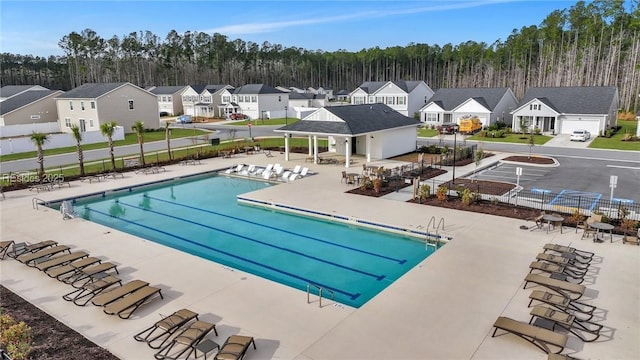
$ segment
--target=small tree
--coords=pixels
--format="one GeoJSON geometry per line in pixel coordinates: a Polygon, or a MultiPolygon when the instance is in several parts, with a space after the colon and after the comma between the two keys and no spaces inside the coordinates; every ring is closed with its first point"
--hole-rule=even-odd
{"type": "Polygon", "coordinates": [[[532,151],[532,149],[535,144],[535,139],[533,134],[530,134],[528,141],[529,149],[529,154],[528,159],[531,159],[532,151]]]}
{"type": "Polygon", "coordinates": [[[82,134],[78,125],[76,124],[75,124],[71,126],[71,132],[72,136],[76,142],[76,148],[78,157],[80,172],[81,177],[85,175],[85,173],[83,159],[83,153],[81,145],[82,139],[82,134]]]}
{"type": "Polygon", "coordinates": [[[474,177],[477,181],[477,167],[480,165],[481,161],[484,157],[484,151],[482,147],[478,147],[474,152],[473,156],[475,165],[474,172],[474,177]]]}
{"type": "Polygon", "coordinates": [[[38,173],[38,177],[41,182],[45,176],[44,165],[44,157],[43,146],[49,139],[48,134],[37,132],[33,132],[30,137],[31,141],[36,145],[37,151],[37,161],[39,168],[38,173]]]}
{"type": "Polygon", "coordinates": [[[169,126],[170,124],[167,120],[165,123],[165,134],[167,145],[168,158],[170,162],[172,159],[170,142],[170,130],[169,126]]]}
{"type": "Polygon", "coordinates": [[[520,117],[519,123],[521,134],[522,132],[523,138],[528,131],[529,126],[529,122],[527,118],[525,117],[520,117]]]}
{"type": "Polygon", "coordinates": [[[118,124],[114,121],[110,122],[107,122],[100,125],[100,129],[102,134],[108,138],[109,147],[109,151],[111,162],[112,168],[115,172],[116,167],[114,153],[114,146],[113,135],[118,124]]]}
{"type": "Polygon", "coordinates": [[[134,131],[137,137],[138,143],[140,148],[140,152],[141,162],[142,166],[145,166],[145,161],[143,145],[144,143],[144,134],[145,130],[144,127],[144,123],[140,121],[136,121],[138,122],[135,122],[131,129],[134,131]]]}
{"type": "Polygon", "coordinates": [[[28,359],[28,356],[32,349],[32,339],[31,328],[23,322],[16,323],[12,317],[6,314],[0,314],[0,344],[2,348],[6,349],[7,353],[12,359],[19,360],[28,359]]]}

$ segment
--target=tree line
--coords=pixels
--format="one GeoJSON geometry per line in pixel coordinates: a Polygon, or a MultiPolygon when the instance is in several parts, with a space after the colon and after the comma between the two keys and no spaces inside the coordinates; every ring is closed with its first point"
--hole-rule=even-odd
{"type": "Polygon", "coordinates": [[[364,81],[423,80],[433,89],[463,87],[510,87],[519,98],[530,87],[585,86],[618,86],[621,109],[636,111],[640,105],[640,0],[596,0],[591,2],[580,1],[568,8],[551,12],[540,24],[514,29],[506,40],[497,40],[493,43],[469,41],[457,45],[447,44],[442,46],[419,43],[384,48],[376,47],[353,52],[344,50],[333,51],[311,50],[264,42],[260,44],[239,39],[231,40],[221,33],[187,32],[181,34],[172,29],[164,39],[149,31],[132,32],[121,37],[103,38],[90,28],[65,35],[58,44],[64,52],[63,56],[44,57],[1,53],[1,84],[37,84],[54,89],[68,90],[88,82],[116,82],[127,81],[142,87],[195,84],[229,84],[238,86],[249,83],[263,83],[273,86],[320,87],[351,91],[364,81]]]}

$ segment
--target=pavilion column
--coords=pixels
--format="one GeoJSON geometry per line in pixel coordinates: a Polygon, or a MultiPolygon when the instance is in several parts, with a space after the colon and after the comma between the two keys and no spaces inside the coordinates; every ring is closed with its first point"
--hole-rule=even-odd
{"type": "Polygon", "coordinates": [[[285,133],[285,142],[284,147],[285,145],[285,161],[289,161],[289,134],[285,133]]]}
{"type": "Polygon", "coordinates": [[[371,162],[371,151],[373,139],[375,137],[371,136],[366,136],[366,161],[367,163],[371,162]]]}
{"type": "Polygon", "coordinates": [[[313,150],[312,137],[311,135],[308,135],[308,146],[309,152],[308,150],[308,155],[310,158],[313,154],[313,150]]]}
{"type": "Polygon", "coordinates": [[[317,135],[314,135],[313,138],[313,160],[314,164],[318,164],[318,139],[317,135]]]}
{"type": "Polygon", "coordinates": [[[345,167],[348,168],[349,168],[350,163],[351,151],[351,147],[350,138],[348,137],[346,138],[345,139],[345,167]]]}

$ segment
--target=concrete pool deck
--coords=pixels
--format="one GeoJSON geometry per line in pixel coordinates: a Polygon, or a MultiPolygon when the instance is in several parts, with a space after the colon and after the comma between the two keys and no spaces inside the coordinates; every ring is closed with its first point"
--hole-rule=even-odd
{"type": "MultiPolygon", "coordinates": [[[[507,316],[525,322],[529,321],[528,295],[534,287],[522,288],[529,264],[547,241],[597,253],[584,284],[588,290],[581,301],[598,306],[594,321],[604,325],[600,339],[586,344],[571,334],[565,353],[583,359],[635,359],[640,351],[640,307],[640,246],[623,245],[620,236],[614,236],[614,242],[594,243],[568,227],[563,233],[519,230],[520,225],[532,225],[526,221],[405,203],[395,194],[386,198],[375,198],[346,194],[350,186],[340,182],[342,166],[305,163],[306,154],[292,154],[290,162],[285,162],[283,156],[272,152],[273,158],[260,154],[203,160],[201,165],[190,166],[172,165],[164,172],[150,175],[127,173],[124,178],[90,183],[75,181],[71,187],[38,193],[24,190],[6,193],[6,199],[0,201],[2,240],[35,242],[49,238],[117,264],[123,280],[141,279],[161,288],[164,297],[141,307],[129,321],[107,315],[93,305],[78,307],[61,299],[72,288],[12,259],[0,260],[0,282],[5,286],[122,359],[153,359],[154,350],[133,340],[133,335],[161,318],[181,308],[188,308],[200,314],[200,320],[215,322],[219,335],[209,334],[209,338],[221,344],[231,334],[254,336],[258,350],[248,349],[246,359],[545,359],[546,354],[518,337],[508,334],[492,338],[493,324],[498,316],[507,316]],[[315,175],[244,195],[252,199],[359,218],[409,229],[425,229],[430,218],[444,219],[445,233],[454,239],[359,309],[352,308],[326,300],[321,309],[315,296],[308,305],[306,293],[80,219],[64,220],[59,212],[41,207],[32,209],[32,199],[54,200],[218,169],[225,169],[237,163],[265,165],[276,161],[290,169],[297,165],[308,166],[315,175]]],[[[386,167],[394,166],[391,161],[375,161],[386,167]]],[[[359,173],[362,164],[356,163],[350,168],[359,173]]]]}

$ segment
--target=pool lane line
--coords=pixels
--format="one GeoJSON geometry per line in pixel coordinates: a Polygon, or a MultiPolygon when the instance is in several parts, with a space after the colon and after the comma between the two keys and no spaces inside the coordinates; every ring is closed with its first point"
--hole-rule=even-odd
{"type": "Polygon", "coordinates": [[[178,235],[129,220],[117,217],[99,210],[93,209],[86,206],[84,208],[102,215],[112,218],[144,228],[167,235],[171,237],[179,239],[200,247],[216,252],[265,268],[303,281],[309,283],[314,283],[322,286],[323,287],[347,296],[352,300],[356,299],[362,294],[358,293],[351,293],[317,282],[280,269],[237,255],[203,244],[178,235]]]}
{"type": "Polygon", "coordinates": [[[316,241],[350,250],[396,262],[401,265],[406,263],[407,259],[399,259],[351,247],[339,244],[306,235],[301,234],[286,230],[264,224],[262,224],[237,217],[209,210],[203,209],[193,206],[181,204],[171,201],[159,198],[149,196],[145,194],[142,196],[154,200],[159,201],[195,210],[204,212],[229,218],[235,220],[274,230],[316,241]]]}
{"type": "Polygon", "coordinates": [[[378,275],[350,267],[314,256],[310,255],[294,250],[272,244],[246,236],[234,233],[207,225],[199,223],[195,221],[182,218],[172,215],[159,212],[154,210],[142,208],[137,206],[121,202],[117,202],[119,204],[149,212],[181,221],[186,222],[220,232],[264,245],[270,247],[286,252],[289,252],[297,255],[316,260],[316,261],[331,265],[350,271],[354,272],[374,278],[379,281],[385,278],[387,275],[378,275]]]}

